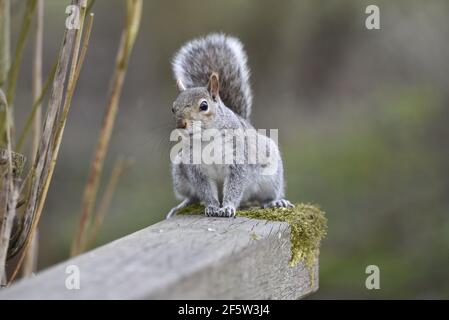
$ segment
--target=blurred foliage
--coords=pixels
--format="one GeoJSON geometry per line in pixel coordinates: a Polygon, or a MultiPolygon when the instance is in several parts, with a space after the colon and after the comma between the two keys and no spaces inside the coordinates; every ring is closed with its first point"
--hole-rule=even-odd
{"type": "MultiPolygon", "coordinates": [[[[241,38],[248,52],[255,98],[253,120],[257,128],[279,128],[280,142],[285,161],[288,198],[293,202],[319,203],[328,215],[328,235],[323,244],[320,259],[320,290],[313,298],[449,298],[449,282],[445,274],[449,267],[449,131],[448,120],[449,46],[448,2],[443,0],[425,2],[416,0],[376,1],[381,11],[381,30],[369,31],[364,26],[368,1],[350,0],[341,1],[257,0],[236,1],[145,1],[142,26],[130,64],[106,170],[110,169],[118,155],[134,156],[135,164],[121,182],[97,244],[102,244],[161,220],[175,203],[170,181],[168,136],[173,125],[169,109],[176,94],[170,68],[170,59],[177,48],[191,38],[214,31],[231,33],[241,38]],[[381,290],[365,289],[365,267],[371,264],[379,265],[381,290]]],[[[123,2],[118,0],[97,0],[94,7],[96,18],[90,48],[75,96],[54,178],[42,221],[40,267],[45,267],[67,258],[89,164],[105,106],[109,80],[123,20],[123,2]]],[[[63,31],[65,1],[46,0],[44,71],[51,69],[63,31]]],[[[30,50],[20,74],[16,109],[19,124],[31,102],[30,50]]],[[[13,10],[24,10],[21,1],[13,2],[13,10]]],[[[21,14],[13,13],[13,29],[19,22],[21,14]]]]}
{"type": "Polygon", "coordinates": [[[310,136],[303,134],[309,130],[302,128],[301,133],[303,137],[299,143],[284,144],[284,149],[292,150],[296,148],[297,152],[287,151],[287,172],[296,172],[295,176],[289,176],[290,199],[305,199],[318,203],[328,211],[329,236],[325,239],[321,255],[321,291],[314,297],[389,298],[393,297],[412,298],[447,297],[449,286],[445,271],[449,262],[447,252],[449,244],[447,184],[447,151],[435,135],[438,125],[445,126],[439,119],[447,118],[447,112],[435,98],[435,94],[408,90],[383,98],[383,103],[368,117],[351,109],[346,128],[324,134],[311,128],[310,136]],[[367,291],[364,286],[365,275],[364,268],[371,264],[379,265],[381,272],[381,291],[367,291]]]}

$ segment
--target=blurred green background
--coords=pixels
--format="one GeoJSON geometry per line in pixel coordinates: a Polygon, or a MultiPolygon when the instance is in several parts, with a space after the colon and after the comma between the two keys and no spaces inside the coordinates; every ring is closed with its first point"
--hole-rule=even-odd
{"type": "MultiPolygon", "coordinates": [[[[192,0],[186,1],[146,1],[141,28],[131,60],[104,174],[105,179],[115,160],[122,155],[134,158],[135,164],[121,180],[97,244],[103,244],[159,221],[176,202],[173,195],[169,171],[169,133],[173,127],[170,109],[176,93],[169,62],[176,49],[190,39],[216,30],[238,36],[246,46],[252,73],[254,100],[253,122],[257,128],[278,128],[281,148],[286,166],[287,196],[291,201],[317,203],[327,212],[329,232],[322,246],[320,261],[320,290],[310,298],[449,298],[449,167],[449,89],[449,2],[444,0],[422,1],[415,0],[385,1],[273,1],[241,0],[219,1],[192,0]],[[370,4],[378,4],[381,15],[381,30],[365,29],[365,7],[370,4]],[[379,265],[381,290],[367,290],[365,268],[371,264],[379,265]]],[[[118,0],[97,0],[93,9],[96,16],[89,51],[74,99],[57,166],[41,222],[39,267],[44,268],[67,258],[79,211],[83,188],[106,103],[109,81],[123,23],[124,3],[118,0]]],[[[55,60],[64,28],[66,0],[45,0],[45,21],[44,70],[46,75],[55,60]]],[[[29,42],[20,76],[16,106],[19,131],[31,104],[31,46],[29,42]]],[[[25,2],[17,0],[13,2],[13,27],[16,40],[25,2]]]]}

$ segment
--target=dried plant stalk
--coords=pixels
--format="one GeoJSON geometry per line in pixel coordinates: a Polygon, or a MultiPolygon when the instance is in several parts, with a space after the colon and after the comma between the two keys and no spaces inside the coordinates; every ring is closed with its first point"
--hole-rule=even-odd
{"type": "MultiPolygon", "coordinates": [[[[38,99],[34,103],[31,111],[26,120],[24,128],[19,137],[16,149],[19,153],[25,143],[25,141],[32,126],[38,107],[41,103],[50,86],[53,81],[56,69],[57,61],[53,66],[48,76],[42,89],[38,99]]],[[[87,16],[91,10],[96,0],[91,0],[88,4],[85,11],[87,16]]]]}
{"type": "Polygon", "coordinates": [[[8,105],[12,107],[17,80],[21,64],[26,41],[30,28],[37,2],[37,0],[27,0],[24,16],[22,23],[16,48],[14,54],[14,58],[8,73],[8,83],[7,96],[8,105]]]}
{"type": "MultiPolygon", "coordinates": [[[[10,238],[16,214],[16,207],[19,195],[19,191],[14,180],[13,171],[11,143],[11,129],[9,125],[9,121],[6,121],[6,131],[7,153],[7,167],[6,172],[1,172],[2,178],[1,196],[2,204],[2,223],[0,231],[0,285],[5,286],[7,282],[6,264],[10,238]]],[[[10,119],[8,106],[4,93],[0,89],[0,102],[4,107],[6,115],[6,119],[10,119]]]]}
{"type": "Polygon", "coordinates": [[[41,132],[42,110],[42,101],[39,100],[42,90],[42,74],[43,52],[43,33],[44,11],[44,4],[43,0],[37,0],[37,5],[34,49],[33,72],[33,82],[32,86],[33,102],[37,105],[33,122],[32,156],[33,155],[32,161],[34,161],[38,150],[41,132]]]}
{"type": "Polygon", "coordinates": [[[87,51],[89,41],[92,28],[94,15],[92,13],[88,23],[86,36],[84,38],[83,45],[80,58],[78,59],[86,11],[87,0],[81,0],[80,28],[77,33],[69,77],[67,91],[62,109],[62,114],[59,118],[59,122],[55,127],[55,135],[53,139],[52,149],[49,152],[49,157],[48,155],[49,163],[47,173],[47,179],[44,181],[42,195],[43,200],[38,207],[38,211],[40,212],[44,203],[52,177],[56,163],[68,114],[75,89],[87,51]]]}
{"type": "Polygon", "coordinates": [[[118,108],[121,93],[128,65],[129,59],[139,28],[142,9],[142,0],[127,0],[127,10],[126,21],[116,59],[114,72],[112,78],[112,84],[104,117],[100,133],[96,145],[94,158],[91,163],[88,180],[84,193],[78,228],[77,228],[72,246],[71,253],[72,257],[84,251],[87,243],[87,232],[94,206],[105,158],[107,151],[118,108]]]}
{"type": "MultiPolygon", "coordinates": [[[[69,82],[63,108],[62,116],[60,116],[59,121],[54,128],[55,135],[52,139],[52,145],[47,156],[47,163],[44,182],[42,181],[40,198],[37,206],[35,215],[39,218],[43,208],[56,163],[58,153],[62,138],[63,131],[67,117],[72,98],[87,51],[91,31],[93,23],[93,14],[91,14],[88,22],[86,35],[83,41],[83,45],[78,63],[72,65],[69,82]]],[[[17,242],[15,251],[11,252],[11,256],[15,254],[20,248],[24,242],[29,232],[26,228],[30,229],[30,225],[26,222],[31,219],[26,216],[31,213],[25,213],[25,217],[24,230],[21,231],[20,238],[17,242]]],[[[81,7],[83,15],[82,14],[82,19],[84,19],[85,7],[85,1],[83,0],[81,7]]],[[[76,42],[79,42],[82,38],[77,36],[76,42]]],[[[80,45],[78,44],[75,49],[79,49],[80,45]]],[[[71,61],[73,62],[75,58],[74,56],[71,61]]],[[[79,55],[74,53],[75,57],[79,55]]]]}
{"type": "Polygon", "coordinates": [[[10,0],[0,0],[0,89],[6,90],[5,89],[10,63],[10,0]]]}
{"type": "Polygon", "coordinates": [[[10,128],[11,141],[9,142],[14,143],[14,139],[15,131],[14,127],[13,104],[14,96],[19,72],[22,60],[23,52],[25,47],[27,36],[28,35],[35,10],[37,1],[35,0],[27,0],[24,16],[22,23],[18,41],[14,54],[14,58],[12,63],[8,72],[7,89],[6,95],[8,106],[12,109],[1,113],[0,114],[0,133],[3,133],[5,128],[5,121],[7,121],[10,128]],[[8,112],[10,119],[5,118],[8,112]]]}
{"type": "MultiPolygon", "coordinates": [[[[54,141],[58,120],[57,116],[60,112],[61,106],[70,60],[72,56],[75,43],[76,33],[75,29],[65,30],[54,81],[43,128],[42,135],[35,162],[32,169],[31,184],[27,205],[25,211],[24,226],[25,230],[18,239],[24,243],[24,248],[11,278],[10,283],[14,280],[23,262],[24,256],[24,252],[26,252],[37,227],[41,214],[45,197],[42,191],[43,186],[48,184],[49,175],[48,173],[54,147],[52,143],[54,141]]],[[[72,5],[80,6],[80,0],[72,0],[72,5]]],[[[20,250],[21,245],[18,245],[13,249],[20,250]]],[[[17,253],[13,251],[11,255],[17,253]]]]}
{"type": "Polygon", "coordinates": [[[72,59],[71,71],[70,73],[67,92],[63,107],[63,112],[58,125],[56,135],[54,146],[54,153],[55,155],[52,160],[56,160],[67,118],[73,96],[83,63],[86,56],[94,19],[94,13],[90,14],[87,26],[87,31],[83,41],[83,44],[79,61],[78,59],[78,55],[81,44],[82,33],[85,17],[87,0],[83,0],[81,5],[80,24],[80,28],[77,34],[75,45],[74,55],[72,59]]]}
{"type": "Polygon", "coordinates": [[[130,160],[126,160],[120,157],[116,162],[113,168],[106,188],[104,193],[102,197],[97,211],[95,215],[95,220],[90,231],[88,244],[87,247],[92,246],[96,239],[105,217],[108,211],[119,180],[126,170],[132,163],[130,160]]]}
{"type": "Polygon", "coordinates": [[[55,76],[57,64],[57,60],[53,65],[49,74],[38,97],[34,102],[31,111],[26,119],[24,127],[19,137],[18,142],[16,148],[17,152],[20,152],[24,145],[26,139],[29,132],[32,128],[38,110],[42,103],[43,99],[50,87],[53,82],[55,76]]]}
{"type": "MultiPolygon", "coordinates": [[[[33,71],[33,76],[32,91],[34,103],[38,102],[38,100],[42,91],[42,70],[43,48],[43,28],[44,6],[43,0],[37,0],[37,5],[34,48],[33,71]]],[[[23,276],[27,277],[36,271],[38,254],[38,231],[37,229],[25,254],[23,269],[23,276]]],[[[37,104],[36,113],[34,117],[33,126],[32,155],[33,156],[32,161],[34,163],[39,146],[42,116],[41,103],[37,104]]]]}
{"type": "MultiPolygon", "coordinates": [[[[8,164],[6,172],[0,172],[1,176],[0,177],[0,216],[2,220],[1,222],[0,235],[0,286],[4,286],[7,280],[6,269],[7,252],[9,245],[9,241],[12,229],[14,216],[13,218],[10,214],[8,214],[9,185],[9,184],[9,166],[8,164]]],[[[6,97],[3,91],[0,88],[0,107],[4,108],[6,113],[8,109],[6,97]]],[[[8,148],[7,156],[10,156],[10,152],[8,148]]]]}
{"type": "MultiPolygon", "coordinates": [[[[8,72],[10,67],[10,58],[11,34],[10,25],[11,9],[10,0],[0,0],[0,89],[6,91],[6,84],[8,76],[8,72]]],[[[0,128],[4,127],[4,115],[6,111],[5,109],[0,109],[0,128]]],[[[3,145],[4,143],[3,129],[0,132],[0,141],[3,145]]],[[[0,213],[0,218],[3,219],[5,213],[7,212],[2,210],[0,213]]],[[[1,108],[6,108],[6,105],[2,105],[1,108]]],[[[6,103],[6,97],[4,97],[5,101],[6,103]]]]}

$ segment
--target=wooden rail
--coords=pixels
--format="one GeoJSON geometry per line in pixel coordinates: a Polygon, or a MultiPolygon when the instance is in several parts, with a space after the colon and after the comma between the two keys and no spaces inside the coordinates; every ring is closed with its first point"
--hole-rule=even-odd
{"type": "Polygon", "coordinates": [[[309,271],[302,262],[294,267],[289,267],[290,249],[290,228],[287,223],[243,218],[207,218],[203,216],[179,216],[163,221],[43,271],[35,277],[19,281],[11,287],[0,290],[0,299],[298,299],[318,290],[318,263],[313,267],[314,279],[312,286],[309,271]],[[76,282],[70,283],[72,277],[76,276],[75,271],[79,274],[79,290],[76,282]]]}

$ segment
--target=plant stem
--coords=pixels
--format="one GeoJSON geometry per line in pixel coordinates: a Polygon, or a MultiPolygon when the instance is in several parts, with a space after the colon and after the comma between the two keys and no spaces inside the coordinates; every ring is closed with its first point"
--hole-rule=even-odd
{"type": "Polygon", "coordinates": [[[5,90],[6,81],[7,81],[8,72],[10,65],[10,0],[0,0],[0,89],[5,90]]]}
{"type": "MultiPolygon", "coordinates": [[[[14,54],[14,58],[10,68],[8,72],[8,79],[6,96],[9,109],[10,107],[9,114],[11,119],[8,119],[9,124],[10,128],[11,139],[11,143],[14,143],[15,130],[14,123],[13,103],[17,81],[18,76],[28,33],[29,33],[30,27],[32,21],[36,6],[37,0],[27,0],[24,16],[19,34],[18,42],[14,54]]],[[[0,135],[4,130],[5,126],[6,112],[0,114],[3,117],[0,117],[0,135]]]]}
{"type": "MultiPolygon", "coordinates": [[[[8,181],[9,179],[8,174],[2,171],[0,178],[0,215],[1,219],[0,236],[0,286],[5,286],[7,279],[6,273],[6,269],[7,251],[8,253],[10,235],[12,228],[12,223],[10,215],[8,213],[8,206],[9,192],[8,181]]],[[[0,107],[4,108],[5,112],[7,109],[7,101],[4,92],[0,88],[0,107]]]]}
{"type": "MultiPolygon", "coordinates": [[[[10,284],[14,280],[23,262],[24,254],[28,248],[34,235],[36,229],[41,215],[46,193],[43,192],[42,186],[46,184],[50,176],[48,174],[49,163],[52,156],[54,136],[57,124],[57,115],[59,114],[62,101],[69,63],[73,53],[74,43],[76,36],[76,30],[67,30],[66,28],[59,55],[55,78],[53,82],[52,90],[42,132],[42,135],[36,159],[32,168],[31,185],[28,200],[25,211],[24,226],[25,231],[23,231],[19,239],[24,244],[24,248],[10,280],[10,284]]],[[[79,6],[79,0],[72,0],[72,4],[79,6]]],[[[12,251],[11,255],[16,253],[12,251]]],[[[20,245],[15,248],[20,248],[20,245]]]]}
{"type": "MultiPolygon", "coordinates": [[[[17,152],[20,152],[24,145],[29,132],[32,126],[32,124],[38,108],[42,103],[43,99],[47,92],[54,78],[57,64],[57,62],[55,62],[51,69],[51,70],[46,80],[43,88],[39,97],[35,101],[33,105],[32,109],[26,120],[24,128],[20,134],[16,148],[17,152]]],[[[89,14],[96,0],[91,0],[88,5],[86,9],[86,15],[89,14]]]]}
{"type": "MultiPolygon", "coordinates": [[[[32,91],[34,104],[38,101],[38,100],[42,91],[42,69],[43,47],[43,28],[44,6],[43,0],[37,0],[36,28],[35,29],[34,57],[33,64],[33,76],[32,91]]],[[[38,254],[38,230],[36,230],[30,245],[25,254],[23,272],[24,277],[29,276],[36,271],[38,254]]],[[[36,158],[39,145],[41,129],[41,121],[42,117],[41,102],[37,106],[33,122],[32,159],[33,164],[36,158]]]]}
{"type": "Polygon", "coordinates": [[[116,162],[113,168],[105,191],[102,197],[97,211],[95,215],[95,220],[90,231],[88,243],[87,247],[89,247],[93,244],[96,239],[105,217],[108,211],[114,194],[118,183],[121,177],[126,170],[131,164],[132,162],[123,158],[119,158],[116,162]]]}
{"type": "Polygon", "coordinates": [[[48,91],[54,79],[56,71],[57,62],[55,62],[50,71],[38,98],[34,102],[31,111],[28,116],[25,123],[24,127],[19,137],[18,142],[16,148],[17,152],[21,152],[29,132],[33,125],[34,119],[35,118],[39,108],[41,105],[44,97],[48,91]]]}
{"type": "MultiPolygon", "coordinates": [[[[60,115],[58,122],[55,122],[53,130],[54,134],[51,139],[51,145],[47,155],[44,177],[40,187],[41,193],[34,213],[31,211],[25,214],[25,221],[24,225],[29,229],[22,230],[20,239],[16,243],[15,250],[9,255],[13,256],[21,247],[25,240],[24,238],[28,235],[30,227],[27,221],[32,219],[27,217],[30,214],[40,217],[45,201],[53,174],[61,142],[66,120],[76,84],[78,80],[84,60],[86,56],[93,23],[93,14],[91,14],[88,22],[86,34],[84,38],[80,56],[78,63],[73,63],[78,54],[73,51],[72,63],[69,78],[68,85],[65,97],[62,115],[60,115]]],[[[81,0],[81,20],[83,20],[85,16],[85,0],[81,0]]],[[[76,42],[81,41],[81,37],[77,36],[75,40],[76,42]]],[[[79,49],[80,45],[79,44],[75,44],[76,49],[79,49]]],[[[80,25],[84,25],[84,21],[80,21],[80,25]]],[[[80,28],[78,35],[83,31],[80,28]]],[[[60,113],[58,110],[58,116],[60,113]]]]}
{"type": "Polygon", "coordinates": [[[18,74],[19,72],[26,41],[30,28],[37,2],[37,0],[27,0],[26,7],[22,23],[16,48],[14,54],[14,59],[12,63],[11,67],[8,73],[8,86],[6,95],[9,106],[12,106],[16,87],[18,74]]]}
{"type": "MultiPolygon", "coordinates": [[[[11,134],[10,136],[11,129],[9,125],[9,121],[6,121],[6,131],[7,153],[7,159],[8,165],[6,174],[2,174],[2,197],[5,201],[2,209],[4,209],[2,225],[0,232],[0,285],[6,285],[7,281],[6,266],[7,255],[9,246],[9,242],[16,214],[16,206],[18,199],[19,192],[15,185],[13,173],[11,142],[11,134]]],[[[5,99],[3,91],[0,91],[0,99],[6,110],[6,119],[10,119],[8,112],[10,110],[5,99]]]]}
{"type": "Polygon", "coordinates": [[[89,14],[95,2],[95,0],[90,0],[87,6],[86,13],[87,14],[89,14]]]}
{"type": "Polygon", "coordinates": [[[43,52],[43,33],[44,11],[44,4],[43,0],[38,0],[37,3],[36,28],[35,33],[34,57],[33,64],[33,83],[32,88],[33,100],[33,104],[36,103],[36,109],[34,118],[33,123],[33,129],[32,152],[33,157],[32,160],[34,162],[38,150],[40,138],[41,129],[42,111],[42,104],[39,100],[42,92],[42,74],[43,52]]]}
{"type": "MultiPolygon", "coordinates": [[[[10,25],[11,9],[10,0],[0,0],[0,89],[6,92],[6,85],[8,76],[8,72],[10,67],[11,35],[10,25]]],[[[6,141],[5,142],[4,127],[4,121],[6,110],[6,105],[2,105],[2,109],[0,109],[0,145],[4,145],[6,141]]]]}
{"type": "Polygon", "coordinates": [[[142,7],[142,0],[127,0],[127,10],[126,21],[116,59],[114,72],[112,78],[112,84],[104,117],[100,133],[96,145],[94,158],[91,163],[88,180],[84,193],[78,228],[76,232],[72,246],[71,255],[77,255],[83,251],[86,245],[87,240],[86,231],[90,222],[92,211],[94,207],[97,193],[105,158],[108,148],[118,108],[120,98],[131,52],[139,29],[142,7]]]}

